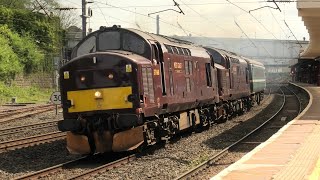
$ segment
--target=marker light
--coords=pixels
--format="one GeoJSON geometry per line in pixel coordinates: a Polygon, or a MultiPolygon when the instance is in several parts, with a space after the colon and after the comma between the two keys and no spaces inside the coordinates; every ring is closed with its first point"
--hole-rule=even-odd
{"type": "Polygon", "coordinates": [[[80,79],[82,82],[85,81],[86,78],[83,76],[82,75],[80,79]]]}
{"type": "Polygon", "coordinates": [[[94,95],[96,99],[97,98],[102,98],[102,93],[100,91],[96,91],[94,95]]]}

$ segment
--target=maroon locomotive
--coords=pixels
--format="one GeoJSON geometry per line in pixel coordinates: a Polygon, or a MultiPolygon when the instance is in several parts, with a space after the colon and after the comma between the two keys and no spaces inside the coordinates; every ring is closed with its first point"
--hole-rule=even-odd
{"type": "MultiPolygon", "coordinates": [[[[254,101],[262,98],[265,82],[261,81],[262,86],[255,91],[251,90],[254,75],[252,62],[227,51],[197,46],[189,42],[158,35],[148,33],[133,29],[126,29],[116,26],[102,28],[90,34],[75,47],[72,54],[73,59],[60,69],[60,80],[64,121],[58,123],[60,131],[67,131],[67,146],[70,152],[84,154],[97,152],[122,151],[134,149],[141,145],[151,145],[165,138],[169,138],[181,131],[205,127],[217,122],[223,122],[233,115],[241,113],[250,108],[254,101]]],[[[264,76],[264,68],[262,64],[256,63],[257,67],[261,69],[264,76]]]]}

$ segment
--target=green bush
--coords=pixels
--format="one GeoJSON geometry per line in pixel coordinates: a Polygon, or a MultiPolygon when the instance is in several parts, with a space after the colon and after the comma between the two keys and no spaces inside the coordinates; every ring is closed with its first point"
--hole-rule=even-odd
{"type": "Polygon", "coordinates": [[[51,94],[53,91],[50,89],[43,89],[35,87],[22,87],[12,86],[8,86],[3,83],[0,82],[0,104],[9,103],[12,97],[17,97],[17,101],[18,103],[35,102],[48,102],[51,94]]]}
{"type": "Polygon", "coordinates": [[[2,36],[5,38],[7,38],[14,52],[19,58],[20,63],[22,64],[24,69],[24,73],[28,74],[38,69],[40,62],[44,60],[44,55],[38,48],[34,41],[30,37],[26,36],[20,36],[19,34],[12,32],[6,25],[4,26],[0,26],[0,36],[2,36]]]}
{"type": "Polygon", "coordinates": [[[16,53],[15,53],[10,45],[10,42],[4,37],[0,35],[0,48],[1,46],[0,53],[0,80],[8,83],[9,82],[13,79],[14,79],[15,75],[22,72],[23,71],[23,67],[19,60],[19,59],[16,53]]]}

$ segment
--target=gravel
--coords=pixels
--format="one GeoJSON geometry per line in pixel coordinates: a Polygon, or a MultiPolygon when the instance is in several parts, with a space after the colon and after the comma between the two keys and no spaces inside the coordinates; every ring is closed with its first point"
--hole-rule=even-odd
{"type": "MultiPolygon", "coordinates": [[[[15,120],[4,123],[0,125],[0,129],[10,128],[20,126],[33,124],[45,122],[50,122],[58,120],[63,119],[62,114],[60,112],[56,115],[55,109],[50,111],[39,114],[34,115],[25,117],[25,118],[15,120]]],[[[27,130],[8,135],[0,136],[0,142],[13,140],[15,139],[22,138],[39,135],[40,134],[44,134],[52,132],[58,131],[57,125],[53,127],[50,127],[37,129],[27,130]]]]}
{"type": "MultiPolygon", "coordinates": [[[[207,168],[203,174],[203,172],[195,179],[209,179],[238,160],[247,153],[253,149],[261,143],[253,143],[256,142],[264,142],[275,133],[282,127],[297,116],[298,111],[291,111],[298,109],[298,102],[295,96],[291,95],[287,95],[286,100],[287,101],[284,107],[284,110],[281,111],[280,114],[276,116],[274,120],[267,124],[258,132],[246,139],[246,142],[252,142],[250,143],[242,144],[238,145],[230,151],[225,156],[215,163],[215,165],[207,168]],[[283,121],[282,117],[286,117],[286,121],[283,121]]],[[[308,98],[307,94],[303,91],[298,91],[300,90],[296,88],[292,87],[290,89],[295,91],[299,98],[302,103],[302,109],[304,109],[308,103],[308,98]]],[[[291,93],[284,89],[286,94],[293,94],[291,93]]]]}
{"type": "Polygon", "coordinates": [[[47,168],[57,164],[63,163],[80,157],[76,155],[71,155],[66,149],[66,144],[64,140],[59,140],[61,141],[56,141],[51,143],[43,144],[37,146],[24,148],[0,154],[0,179],[10,179],[32,172],[47,168]]]}
{"type": "Polygon", "coordinates": [[[49,122],[55,120],[63,119],[62,112],[61,114],[61,109],[59,109],[59,112],[57,116],[54,108],[53,110],[52,110],[42,113],[34,115],[28,116],[24,118],[19,119],[10,121],[3,123],[0,124],[0,128],[2,129],[7,128],[19,126],[32,124],[44,122],[49,122]]]}
{"type": "MultiPolygon", "coordinates": [[[[213,155],[234,141],[238,139],[241,135],[245,133],[242,127],[246,122],[255,121],[253,117],[259,113],[258,119],[263,117],[270,116],[271,112],[276,109],[278,105],[269,106],[269,104],[279,104],[279,98],[274,97],[278,95],[271,95],[262,105],[253,107],[250,111],[243,115],[235,118],[222,124],[218,124],[208,130],[201,133],[185,134],[179,139],[177,137],[174,141],[164,144],[163,147],[155,146],[149,149],[140,157],[136,160],[125,165],[98,175],[94,179],[172,179],[180,175],[184,172],[206,160],[208,157],[213,155]]],[[[0,179],[10,179],[31,172],[36,171],[80,157],[74,155],[70,155],[66,149],[65,139],[55,142],[8,152],[0,154],[0,179]]],[[[1,125],[1,128],[5,128],[10,127],[62,119],[62,114],[55,115],[55,111],[52,111],[14,121],[1,125]]],[[[45,129],[23,133],[17,136],[7,137],[7,139],[55,131],[55,128],[47,128],[45,129]]],[[[66,179],[74,174],[56,174],[54,179],[66,179]]],[[[86,168],[74,169],[73,173],[79,173],[86,170],[86,168]]],[[[236,154],[235,156],[240,158],[242,155],[236,154]]],[[[47,179],[53,179],[49,177],[47,179]]]]}
{"type": "Polygon", "coordinates": [[[273,101],[274,97],[272,94],[271,97],[267,99],[265,103],[260,106],[257,106],[251,109],[251,111],[241,116],[235,118],[225,123],[216,125],[208,130],[201,133],[195,133],[189,136],[185,135],[181,139],[174,143],[166,143],[163,148],[156,148],[152,151],[148,150],[146,154],[140,157],[135,161],[120,167],[96,176],[95,179],[168,179],[172,179],[178,176],[184,172],[206,160],[208,157],[213,155],[239,137],[239,134],[234,134],[232,129],[236,128],[238,125],[251,118],[263,110],[273,101]],[[231,139],[230,136],[234,136],[231,139]]]}

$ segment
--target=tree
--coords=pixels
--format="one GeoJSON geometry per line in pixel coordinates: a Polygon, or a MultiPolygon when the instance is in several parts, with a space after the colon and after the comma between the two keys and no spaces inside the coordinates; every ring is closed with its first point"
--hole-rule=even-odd
{"type": "Polygon", "coordinates": [[[77,26],[79,22],[79,17],[78,17],[73,9],[67,10],[61,10],[61,5],[55,0],[31,0],[31,6],[29,7],[33,13],[34,12],[43,13],[49,16],[55,16],[60,18],[60,25],[62,29],[66,29],[71,26],[77,26]]]}
{"type": "Polygon", "coordinates": [[[0,6],[1,6],[9,8],[20,9],[24,9],[30,5],[31,1],[32,0],[0,0],[0,6]]]}

